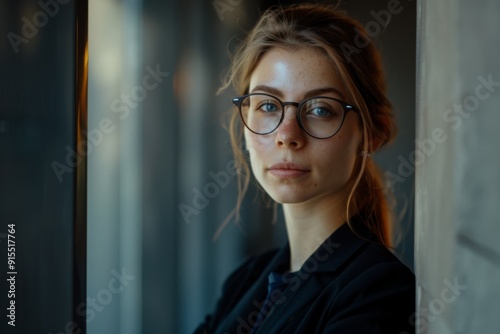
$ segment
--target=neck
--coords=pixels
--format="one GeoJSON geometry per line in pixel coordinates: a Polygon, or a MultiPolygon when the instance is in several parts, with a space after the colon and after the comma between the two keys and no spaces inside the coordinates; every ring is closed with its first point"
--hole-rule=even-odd
{"type": "Polygon", "coordinates": [[[325,240],[329,236],[345,222],[345,201],[342,201],[329,198],[321,201],[310,201],[298,204],[284,204],[283,207],[287,230],[290,248],[290,272],[298,271],[304,263],[325,240]]]}

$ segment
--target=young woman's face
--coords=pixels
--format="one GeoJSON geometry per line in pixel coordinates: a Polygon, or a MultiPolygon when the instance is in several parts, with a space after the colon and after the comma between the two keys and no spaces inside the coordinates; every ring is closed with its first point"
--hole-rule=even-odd
{"type": "MultiPolygon", "coordinates": [[[[338,133],[329,139],[317,139],[310,136],[301,129],[296,118],[297,107],[287,105],[283,121],[275,131],[267,135],[257,135],[245,128],[245,138],[250,157],[251,167],[256,178],[265,191],[277,202],[287,204],[309,203],[311,201],[333,200],[338,202],[346,199],[349,191],[347,184],[351,178],[356,159],[361,155],[361,139],[360,116],[355,112],[348,112],[344,122],[338,133]]],[[[292,50],[273,48],[264,54],[251,76],[249,93],[267,93],[275,96],[285,102],[300,102],[306,98],[319,95],[332,97],[345,101],[344,87],[332,65],[325,56],[318,51],[311,48],[303,48],[292,50]]]]}

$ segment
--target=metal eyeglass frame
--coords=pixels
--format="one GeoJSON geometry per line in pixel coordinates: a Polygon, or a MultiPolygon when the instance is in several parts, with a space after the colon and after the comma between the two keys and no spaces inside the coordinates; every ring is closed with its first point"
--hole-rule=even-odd
{"type": "Polygon", "coordinates": [[[327,139],[332,137],[336,135],[340,130],[344,122],[347,113],[351,110],[357,112],[359,111],[350,104],[338,99],[326,96],[316,96],[308,98],[298,103],[296,102],[284,102],[278,98],[272,95],[265,93],[252,93],[237,97],[232,99],[233,104],[237,107],[239,111],[240,117],[243,123],[248,130],[258,135],[266,135],[271,133],[275,131],[281,124],[284,118],[285,112],[285,107],[289,105],[296,107],[296,118],[301,129],[305,132],[310,136],[317,139],[327,139]],[[308,132],[304,126],[299,112],[304,104],[310,100],[316,99],[319,98],[325,98],[333,100],[338,102],[342,105],[343,109],[343,113],[341,122],[338,128],[332,135],[325,137],[319,137],[315,136],[308,132]],[[253,95],[261,95],[268,96],[274,99],[280,103],[282,110],[280,119],[276,127],[272,130],[268,132],[262,133],[256,132],[249,127],[246,123],[244,119],[241,106],[243,101],[248,97],[253,95]]]}

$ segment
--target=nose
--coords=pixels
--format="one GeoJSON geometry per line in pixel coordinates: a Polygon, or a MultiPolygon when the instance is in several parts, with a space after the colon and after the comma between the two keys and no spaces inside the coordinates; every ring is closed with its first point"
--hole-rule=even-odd
{"type": "Polygon", "coordinates": [[[299,149],[305,144],[306,138],[306,134],[301,128],[296,117],[297,107],[289,105],[285,107],[284,113],[284,117],[282,122],[279,126],[276,131],[277,131],[275,142],[278,147],[282,147],[295,149],[299,149]]]}

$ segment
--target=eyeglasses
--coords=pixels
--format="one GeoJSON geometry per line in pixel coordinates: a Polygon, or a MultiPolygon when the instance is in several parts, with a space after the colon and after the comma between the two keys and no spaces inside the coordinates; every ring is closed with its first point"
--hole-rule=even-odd
{"type": "Polygon", "coordinates": [[[350,110],[357,111],[353,106],[335,98],[320,96],[308,98],[299,103],[295,102],[284,102],[272,95],[261,93],[253,93],[232,99],[233,104],[237,106],[242,120],[247,129],[256,134],[263,135],[269,134],[276,130],[283,121],[285,113],[285,107],[289,105],[297,107],[296,117],[300,127],[310,136],[319,139],[326,139],[335,135],[340,129],[344,121],[346,115],[350,110]]]}

